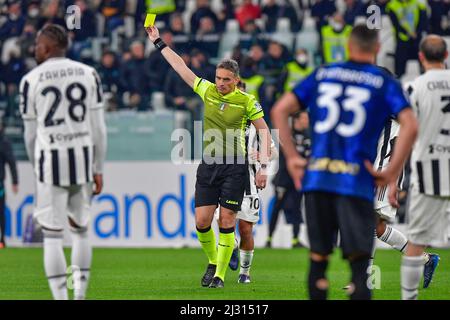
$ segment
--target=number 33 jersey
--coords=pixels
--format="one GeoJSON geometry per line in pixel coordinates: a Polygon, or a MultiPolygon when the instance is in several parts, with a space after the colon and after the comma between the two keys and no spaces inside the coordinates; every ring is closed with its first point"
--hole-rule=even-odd
{"type": "Polygon", "coordinates": [[[99,78],[95,70],[89,66],[66,58],[51,58],[38,66],[22,78],[20,86],[21,99],[20,104],[20,110],[24,121],[36,121],[37,131],[34,156],[35,160],[34,167],[37,177],[41,182],[58,186],[65,186],[83,184],[92,180],[93,142],[90,118],[90,111],[97,108],[103,108],[101,86],[99,78]]]}
{"type": "Polygon", "coordinates": [[[400,83],[384,71],[375,65],[350,61],[343,63],[338,63],[324,66],[317,69],[308,77],[294,88],[293,92],[297,97],[302,107],[308,109],[312,131],[312,143],[311,156],[303,183],[303,191],[322,191],[363,198],[372,202],[374,197],[374,180],[364,166],[364,160],[369,160],[372,164],[376,157],[378,139],[384,126],[391,115],[395,116],[410,105],[400,83]]]}

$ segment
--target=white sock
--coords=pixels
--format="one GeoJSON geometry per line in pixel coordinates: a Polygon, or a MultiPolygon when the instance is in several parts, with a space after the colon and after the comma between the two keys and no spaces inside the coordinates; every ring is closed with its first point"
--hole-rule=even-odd
{"type": "Polygon", "coordinates": [[[63,239],[62,235],[44,235],[44,265],[45,271],[54,300],[68,300],[66,272],[67,268],[63,248],[63,239]]]}
{"type": "Polygon", "coordinates": [[[408,241],[404,234],[388,225],[387,225],[385,231],[381,237],[379,237],[380,240],[388,244],[399,251],[403,253],[405,252],[407,245],[408,241]]]}
{"type": "Polygon", "coordinates": [[[376,245],[377,238],[376,229],[374,232],[374,240],[372,249],[371,256],[369,260],[368,273],[370,277],[372,271],[372,267],[374,262],[375,253],[377,244],[376,245]]]}
{"type": "Polygon", "coordinates": [[[417,300],[418,294],[418,289],[419,285],[423,272],[424,267],[423,260],[423,256],[403,256],[402,260],[401,271],[401,280],[402,296],[402,300],[417,300]]]}
{"type": "Polygon", "coordinates": [[[88,239],[88,235],[86,231],[82,232],[72,232],[72,238],[73,242],[72,247],[72,253],[71,260],[73,268],[72,271],[74,272],[73,277],[74,300],[84,300],[86,295],[90,273],[90,270],[92,258],[92,248],[90,244],[88,239]]]}
{"type": "Polygon", "coordinates": [[[240,274],[242,274],[249,275],[253,257],[254,250],[249,251],[241,250],[240,248],[240,274]]]}

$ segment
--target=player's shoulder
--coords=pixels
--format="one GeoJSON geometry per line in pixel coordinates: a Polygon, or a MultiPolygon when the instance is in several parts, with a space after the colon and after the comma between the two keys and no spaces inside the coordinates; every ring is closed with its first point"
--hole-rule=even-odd
{"type": "Polygon", "coordinates": [[[69,66],[74,67],[81,69],[82,69],[88,74],[94,74],[96,73],[96,69],[93,67],[84,63],[74,60],[67,58],[66,58],[68,67],[69,66]]]}
{"type": "Polygon", "coordinates": [[[238,98],[243,98],[247,100],[256,100],[255,96],[247,92],[245,92],[241,90],[237,89],[235,94],[236,94],[237,99],[238,98]]]}

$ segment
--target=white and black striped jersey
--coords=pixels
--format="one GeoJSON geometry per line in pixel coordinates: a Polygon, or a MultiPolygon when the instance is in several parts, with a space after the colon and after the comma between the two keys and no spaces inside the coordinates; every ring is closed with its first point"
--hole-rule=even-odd
{"type": "Polygon", "coordinates": [[[51,58],[38,66],[22,78],[20,86],[21,99],[20,108],[24,121],[33,120],[37,123],[34,157],[35,161],[34,165],[36,176],[41,182],[58,186],[67,186],[81,184],[92,181],[93,173],[93,138],[90,117],[91,110],[103,108],[102,90],[100,80],[95,70],[90,66],[65,58],[51,58]]]}
{"type": "MultiPolygon", "coordinates": [[[[377,156],[374,164],[376,169],[380,171],[387,167],[390,161],[391,156],[394,149],[395,143],[399,133],[400,127],[399,123],[394,119],[390,118],[386,124],[379,139],[377,150],[377,156]]],[[[387,186],[386,186],[378,190],[377,195],[377,200],[382,201],[386,194],[387,186]]],[[[404,171],[402,171],[397,184],[400,189],[401,189],[403,185],[404,175],[404,171]]]]}
{"type": "Polygon", "coordinates": [[[408,86],[407,90],[410,94],[411,104],[417,116],[419,123],[419,134],[412,151],[411,160],[411,179],[412,183],[417,183],[420,192],[428,195],[445,196],[450,196],[450,70],[436,69],[430,70],[420,76],[408,86]]]}

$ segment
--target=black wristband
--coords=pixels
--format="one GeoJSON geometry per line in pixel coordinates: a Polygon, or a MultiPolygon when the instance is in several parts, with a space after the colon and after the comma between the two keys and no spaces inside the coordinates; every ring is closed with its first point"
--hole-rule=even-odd
{"type": "Polygon", "coordinates": [[[159,51],[160,49],[160,51],[166,47],[167,47],[167,46],[161,38],[159,38],[154,41],[155,48],[156,47],[159,51]]]}

